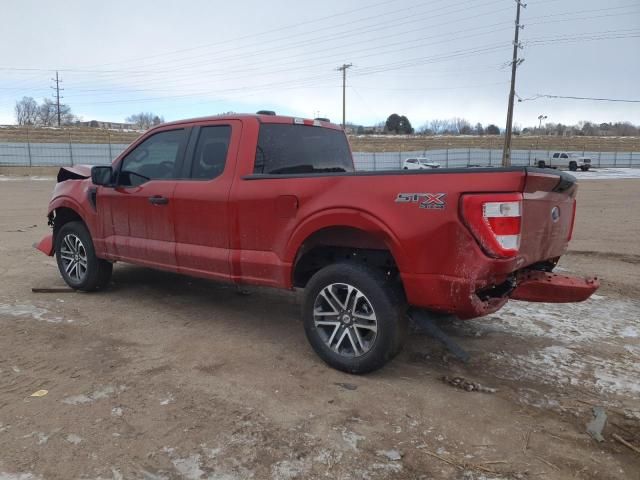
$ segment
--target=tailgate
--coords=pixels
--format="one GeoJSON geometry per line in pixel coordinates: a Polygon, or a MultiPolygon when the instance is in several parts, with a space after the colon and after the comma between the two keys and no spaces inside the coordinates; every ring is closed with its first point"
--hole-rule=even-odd
{"type": "Polygon", "coordinates": [[[573,227],[575,211],[575,197],[577,189],[576,178],[566,173],[532,168],[528,168],[523,193],[522,228],[521,232],[520,255],[524,260],[523,266],[561,256],[566,250],[573,227]]]}

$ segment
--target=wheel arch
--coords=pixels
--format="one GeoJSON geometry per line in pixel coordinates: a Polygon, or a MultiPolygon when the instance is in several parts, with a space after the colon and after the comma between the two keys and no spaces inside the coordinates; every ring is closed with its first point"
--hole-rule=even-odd
{"type": "Polygon", "coordinates": [[[366,256],[359,256],[359,260],[399,270],[403,263],[404,257],[398,239],[380,219],[368,213],[352,209],[335,209],[314,215],[301,224],[292,235],[288,245],[286,260],[291,266],[289,278],[292,286],[303,287],[313,273],[328,264],[345,259],[349,256],[353,257],[366,252],[366,256]],[[331,256],[338,257],[333,260],[331,256]],[[323,258],[318,258],[318,253],[323,258]]]}
{"type": "Polygon", "coordinates": [[[84,216],[80,207],[77,203],[67,197],[59,197],[51,202],[48,215],[49,223],[53,228],[54,244],[56,234],[63,225],[72,221],[81,221],[90,232],[89,224],[84,216]]]}

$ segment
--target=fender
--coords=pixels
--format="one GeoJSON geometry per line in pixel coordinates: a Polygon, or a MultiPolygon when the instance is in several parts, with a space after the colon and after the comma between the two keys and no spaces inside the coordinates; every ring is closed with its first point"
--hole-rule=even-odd
{"type": "Polygon", "coordinates": [[[55,210],[59,208],[67,208],[73,211],[80,216],[84,223],[91,229],[87,220],[85,211],[82,207],[76,200],[71,197],[67,196],[60,196],[55,198],[51,201],[49,205],[48,214],[50,214],[55,210]]]}
{"type": "Polygon", "coordinates": [[[77,214],[87,227],[91,236],[94,240],[94,243],[98,238],[97,225],[95,224],[96,216],[94,212],[89,212],[76,200],[72,197],[65,195],[61,195],[54,198],[49,204],[48,215],[50,215],[55,209],[62,208],[68,208],[77,214]]]}
{"type": "Polygon", "coordinates": [[[382,220],[367,212],[351,208],[334,208],[314,213],[304,219],[294,231],[288,241],[284,257],[284,261],[291,272],[299,251],[306,240],[314,233],[324,228],[335,227],[345,227],[356,228],[380,236],[389,249],[398,266],[401,271],[407,259],[399,240],[391,230],[382,220]]]}

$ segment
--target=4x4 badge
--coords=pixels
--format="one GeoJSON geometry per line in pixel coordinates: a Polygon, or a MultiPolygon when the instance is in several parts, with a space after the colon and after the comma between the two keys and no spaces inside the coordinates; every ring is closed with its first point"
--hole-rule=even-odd
{"type": "Polygon", "coordinates": [[[440,210],[445,208],[446,204],[446,193],[399,193],[396,198],[395,203],[419,203],[419,208],[426,209],[436,209],[440,210]]]}

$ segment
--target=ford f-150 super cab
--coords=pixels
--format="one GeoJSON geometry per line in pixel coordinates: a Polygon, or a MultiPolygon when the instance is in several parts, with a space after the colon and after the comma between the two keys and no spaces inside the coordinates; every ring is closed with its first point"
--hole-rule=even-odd
{"type": "Polygon", "coordinates": [[[597,280],[575,278],[551,273],[561,255],[565,252],[572,233],[576,203],[576,180],[566,173],[528,167],[407,170],[355,173],[348,140],[341,128],[328,122],[271,115],[229,115],[180,121],[156,126],[142,135],[108,166],[61,168],[48,211],[52,232],[37,247],[55,258],[64,281],[74,289],[88,291],[104,289],[109,284],[113,263],[118,261],[236,284],[305,289],[302,310],[305,331],[314,350],[332,367],[359,374],[379,368],[401,349],[409,312],[422,310],[452,314],[464,320],[496,312],[510,299],[547,302],[585,301],[598,287],[597,280]]]}

